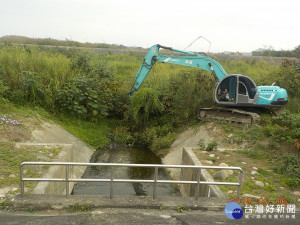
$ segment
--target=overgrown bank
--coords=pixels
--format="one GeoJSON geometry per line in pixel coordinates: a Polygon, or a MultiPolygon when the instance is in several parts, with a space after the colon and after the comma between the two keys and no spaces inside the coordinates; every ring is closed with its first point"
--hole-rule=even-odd
{"type": "MultiPolygon", "coordinates": [[[[42,47],[16,46],[4,45],[0,50],[0,97],[7,99],[17,105],[41,106],[48,111],[67,119],[75,122],[66,122],[67,127],[72,130],[80,125],[81,121],[90,121],[89,128],[98,123],[109,125],[111,118],[114,122],[116,140],[125,143],[133,143],[142,144],[154,150],[166,147],[172,142],[177,128],[190,123],[195,117],[196,112],[199,107],[208,107],[213,105],[212,97],[214,88],[214,80],[210,74],[196,69],[189,69],[174,65],[165,65],[159,64],[150,73],[142,88],[130,99],[127,94],[134,80],[134,76],[140,65],[141,60],[140,56],[125,54],[117,54],[99,55],[86,51],[54,48],[48,49],[42,47]]],[[[287,89],[289,94],[289,103],[287,107],[291,112],[299,113],[300,79],[299,63],[287,60],[279,67],[262,62],[227,62],[222,63],[225,69],[230,73],[241,73],[249,75],[260,85],[275,81],[279,85],[287,89]]],[[[266,132],[274,136],[279,127],[275,127],[267,123],[266,132]]],[[[289,129],[285,130],[284,135],[295,139],[299,139],[298,133],[288,134],[289,129]]],[[[107,138],[100,144],[94,144],[99,146],[107,142],[107,138]]],[[[282,123],[277,125],[283,128],[287,125],[282,123]]],[[[103,128],[103,132],[108,136],[107,129],[103,128]]],[[[288,139],[287,144],[292,145],[292,141],[288,139]]]]}

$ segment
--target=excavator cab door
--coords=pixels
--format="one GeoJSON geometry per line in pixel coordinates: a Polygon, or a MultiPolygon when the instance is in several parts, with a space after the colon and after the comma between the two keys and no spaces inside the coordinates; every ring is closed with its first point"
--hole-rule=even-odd
{"type": "Polygon", "coordinates": [[[217,86],[215,94],[215,101],[220,104],[230,105],[235,104],[236,104],[237,90],[237,83],[238,81],[237,76],[230,76],[232,75],[225,77],[217,86]]]}
{"type": "Polygon", "coordinates": [[[246,87],[244,83],[244,82],[239,81],[238,84],[238,88],[237,103],[249,103],[249,95],[246,87]]]}
{"type": "Polygon", "coordinates": [[[231,106],[238,105],[244,106],[247,105],[252,105],[256,103],[258,99],[257,90],[256,86],[252,79],[246,76],[242,75],[228,75],[218,84],[216,89],[215,96],[215,100],[218,104],[231,106]]]}
{"type": "Polygon", "coordinates": [[[240,75],[239,77],[238,75],[237,95],[237,99],[236,103],[239,105],[248,104],[254,104],[257,102],[258,98],[257,89],[255,83],[249,77],[240,75]]]}

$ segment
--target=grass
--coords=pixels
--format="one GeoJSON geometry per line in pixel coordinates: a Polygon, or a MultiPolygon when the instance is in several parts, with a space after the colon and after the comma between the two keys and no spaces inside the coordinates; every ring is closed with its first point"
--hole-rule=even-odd
{"type": "Polygon", "coordinates": [[[181,205],[179,205],[179,207],[178,205],[176,209],[177,211],[177,212],[181,213],[185,210],[185,206],[181,205]]]}
{"type": "Polygon", "coordinates": [[[111,140],[109,137],[113,132],[116,127],[121,124],[121,121],[116,119],[102,119],[94,122],[82,120],[77,118],[68,117],[63,115],[61,115],[53,119],[58,123],[64,128],[90,146],[97,149],[109,144],[111,140]]]}
{"type": "MultiPolygon", "coordinates": [[[[10,186],[18,187],[20,179],[19,178],[19,169],[22,162],[29,161],[41,161],[39,157],[43,157],[43,161],[50,161],[56,157],[60,150],[56,148],[52,149],[38,148],[16,148],[14,143],[8,142],[0,142],[0,177],[2,178],[0,181],[0,188],[10,186]]],[[[40,166],[25,166],[24,169],[24,177],[40,177],[42,173],[47,169],[40,166]]],[[[29,183],[25,183],[25,187],[28,188],[28,191],[31,191],[35,184],[35,183],[31,182],[29,183]]]]}
{"type": "Polygon", "coordinates": [[[6,199],[3,200],[5,201],[1,201],[0,204],[0,208],[1,210],[8,209],[12,204],[12,202],[10,200],[6,199]]]}
{"type": "Polygon", "coordinates": [[[70,205],[67,210],[69,212],[86,212],[91,210],[91,205],[87,204],[83,204],[75,203],[77,204],[70,205]]]}

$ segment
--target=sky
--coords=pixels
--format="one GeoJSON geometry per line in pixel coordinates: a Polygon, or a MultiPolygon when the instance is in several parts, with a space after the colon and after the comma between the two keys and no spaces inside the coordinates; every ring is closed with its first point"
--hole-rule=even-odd
{"type": "Polygon", "coordinates": [[[272,48],[276,50],[291,50],[300,45],[300,0],[294,0],[169,0],[38,0],[0,0],[0,36],[11,35],[18,35],[37,38],[50,38],[62,40],[66,39],[83,42],[118,44],[133,47],[141,47],[148,48],[155,44],[159,44],[179,49],[184,49],[199,36],[206,37],[200,39],[187,50],[208,52],[222,52],[227,51],[238,52],[250,52],[259,48],[272,48]]]}

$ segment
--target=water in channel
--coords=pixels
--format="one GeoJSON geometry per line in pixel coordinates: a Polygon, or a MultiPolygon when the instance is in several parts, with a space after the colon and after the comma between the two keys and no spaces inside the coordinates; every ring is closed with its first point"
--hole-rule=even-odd
{"type": "MultiPolygon", "coordinates": [[[[161,164],[161,159],[149,150],[141,148],[114,148],[112,149],[102,149],[95,151],[91,159],[91,163],[121,163],[144,164],[161,164]]],[[[149,183],[114,183],[114,195],[132,195],[151,196],[153,193],[153,184],[149,183]]],[[[114,167],[114,178],[121,179],[153,179],[154,175],[154,168],[132,167],[114,167]]],[[[75,195],[109,195],[110,187],[110,183],[106,182],[78,182],[74,187],[72,194],[75,195]]],[[[82,178],[105,178],[110,179],[110,174],[111,172],[109,167],[97,166],[87,167],[87,168],[82,178]]],[[[157,196],[180,196],[178,189],[172,184],[157,184],[157,196]]],[[[167,180],[171,179],[169,174],[164,168],[159,168],[158,173],[158,179],[167,180]]]]}

